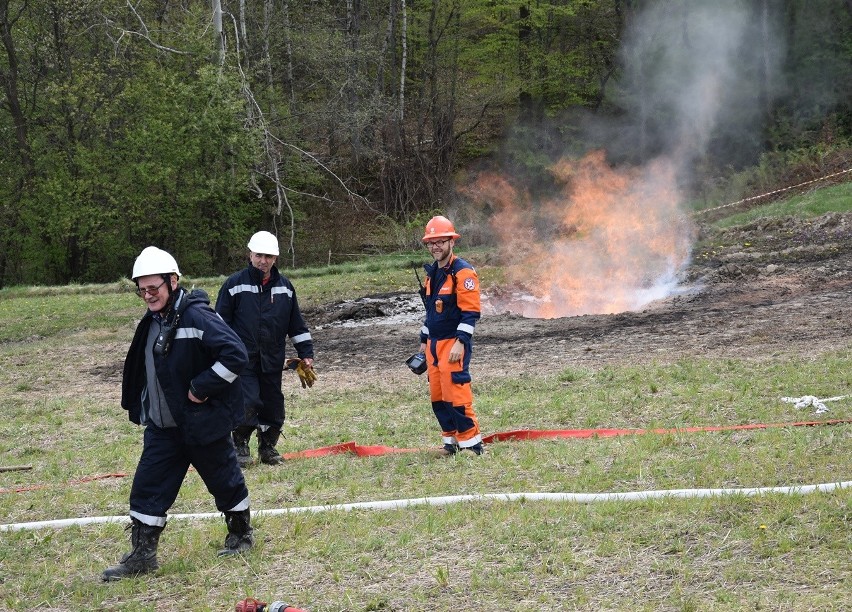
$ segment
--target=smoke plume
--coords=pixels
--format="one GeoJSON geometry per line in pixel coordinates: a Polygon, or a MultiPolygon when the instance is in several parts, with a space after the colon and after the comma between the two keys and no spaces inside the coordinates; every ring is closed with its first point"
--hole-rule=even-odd
{"type": "Polygon", "coordinates": [[[618,123],[590,123],[590,138],[598,138],[599,147],[583,156],[559,159],[549,167],[551,188],[546,197],[538,187],[494,173],[483,173],[461,193],[492,208],[491,226],[506,259],[511,290],[487,297],[493,310],[543,318],[638,310],[678,289],[678,276],[688,264],[695,232],[684,204],[684,189],[695,166],[715,140],[728,108],[736,104],[738,118],[748,117],[747,107],[758,113],[760,96],[755,93],[756,74],[765,76],[772,67],[771,52],[751,40],[757,32],[765,32],[766,20],[735,0],[721,0],[710,3],[656,1],[631,18],[620,55],[623,71],[613,98],[625,111],[618,123]]]}

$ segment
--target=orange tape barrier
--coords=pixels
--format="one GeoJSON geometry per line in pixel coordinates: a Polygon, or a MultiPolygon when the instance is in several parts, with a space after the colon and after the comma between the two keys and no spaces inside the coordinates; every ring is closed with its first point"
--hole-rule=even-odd
{"type": "MultiPolygon", "coordinates": [[[[721,426],[701,426],[676,428],[626,429],[611,428],[564,430],[518,430],[496,433],[483,437],[483,444],[504,441],[556,439],[567,438],[602,438],[631,435],[668,434],[753,430],[758,430],[774,428],[826,426],[852,423],[852,419],[837,419],[824,421],[810,421],[764,424],[752,424],[721,426]]],[[[400,448],[377,445],[371,446],[359,445],[354,442],[346,442],[335,445],[295,452],[282,454],[285,460],[319,457],[340,454],[353,454],[359,457],[379,456],[393,454],[423,452],[423,449],[409,448],[400,448]]],[[[67,485],[78,484],[111,478],[122,478],[128,475],[123,473],[113,473],[82,478],[68,482],[67,485]]],[[[17,493],[47,488],[56,485],[32,485],[10,489],[0,488],[0,493],[17,493]]]]}
{"type": "Polygon", "coordinates": [[[820,177],[794,185],[786,187],[762,194],[745,198],[740,200],[715,207],[694,212],[693,215],[698,216],[709,212],[718,210],[766,197],[804,186],[851,172],[852,168],[851,168],[820,177]]]}
{"type": "MultiPolygon", "coordinates": [[[[123,478],[128,475],[125,473],[112,473],[85,477],[70,481],[65,484],[71,485],[84,483],[111,478],[123,478]]],[[[56,485],[48,485],[42,484],[40,485],[32,485],[15,488],[12,489],[0,488],[0,494],[5,493],[17,493],[48,488],[56,485]]]]}
{"type": "Polygon", "coordinates": [[[852,423],[852,419],[838,419],[826,421],[811,421],[765,424],[753,424],[722,426],[704,426],[673,428],[641,429],[592,429],[570,430],[519,430],[493,434],[483,438],[483,442],[487,443],[499,441],[540,439],[610,437],[629,435],[660,434],[671,434],[705,432],[748,430],[808,426],[819,426],[852,423]]]}

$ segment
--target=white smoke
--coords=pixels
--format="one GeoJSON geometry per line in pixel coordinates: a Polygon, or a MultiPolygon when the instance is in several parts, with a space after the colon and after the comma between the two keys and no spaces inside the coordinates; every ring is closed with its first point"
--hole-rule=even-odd
{"type": "MultiPolygon", "coordinates": [[[[779,54],[767,14],[755,13],[752,5],[736,0],[650,2],[630,19],[620,54],[623,70],[614,99],[625,111],[619,125],[598,132],[612,136],[603,143],[609,157],[633,162],[613,169],[588,158],[555,163],[553,174],[564,187],[559,198],[535,203],[538,226],[544,216],[555,230],[544,240],[523,247],[527,256],[519,258],[516,272],[508,277],[531,279],[528,295],[516,293],[492,299],[492,310],[507,310],[527,316],[547,317],[620,312],[640,309],[679,290],[678,277],[689,262],[695,231],[684,205],[683,187],[690,181],[697,163],[725,130],[740,130],[740,135],[760,124],[761,101],[769,95],[771,76],[779,54]]],[[[512,234],[504,237],[513,252],[519,251],[517,236],[534,236],[536,228],[521,226],[530,215],[517,214],[524,197],[504,197],[503,207],[492,223],[512,228],[512,234]]]]}
{"type": "Polygon", "coordinates": [[[755,8],[755,4],[734,0],[714,0],[710,2],[678,1],[649,2],[630,22],[620,54],[624,72],[619,96],[628,116],[627,134],[632,140],[629,148],[639,148],[640,155],[656,155],[672,158],[689,174],[689,164],[702,157],[715,137],[724,130],[754,131],[760,124],[761,103],[773,94],[773,84],[780,57],[779,37],[772,31],[772,16],[755,8]]]}

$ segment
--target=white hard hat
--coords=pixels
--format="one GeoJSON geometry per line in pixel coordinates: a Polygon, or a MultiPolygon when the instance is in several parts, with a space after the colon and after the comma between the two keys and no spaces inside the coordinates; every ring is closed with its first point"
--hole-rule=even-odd
{"type": "Polygon", "coordinates": [[[144,249],[136,259],[133,267],[132,278],[134,281],[143,276],[176,273],[180,278],[181,274],[176,261],[170,253],[153,246],[149,246],[144,249]]]}
{"type": "Polygon", "coordinates": [[[247,245],[250,251],[256,253],[279,256],[279,246],[277,238],[274,235],[267,231],[259,231],[252,236],[247,245]]]}

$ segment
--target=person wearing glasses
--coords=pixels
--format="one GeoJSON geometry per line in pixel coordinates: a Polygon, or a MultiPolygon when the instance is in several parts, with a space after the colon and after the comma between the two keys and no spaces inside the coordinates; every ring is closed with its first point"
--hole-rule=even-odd
{"type": "Polygon", "coordinates": [[[427,311],[425,321],[420,332],[420,351],[426,355],[428,378],[432,408],[442,430],[442,446],[437,453],[441,456],[449,456],[461,451],[469,451],[479,456],[484,451],[477,417],[474,411],[469,368],[472,351],[472,338],[476,323],[480,317],[480,288],[477,273],[471,264],[455,255],[453,251],[456,239],[460,238],[451,221],[443,216],[435,216],[427,223],[422,241],[428,249],[434,261],[424,266],[426,274],[424,303],[427,311]]]}
{"type": "Polygon", "coordinates": [[[189,292],[179,285],[180,273],[176,260],[167,252],[149,245],[135,260],[132,277],[147,310],[137,327],[124,363],[121,403],[133,423],[144,425],[143,447],[130,491],[131,549],[117,564],[103,570],[103,581],[112,581],[158,570],[157,552],[159,537],[167,522],[167,512],[174,502],[191,464],[214,498],[217,509],[223,513],[228,532],[220,555],[233,555],[249,550],[254,542],[248,490],[229,435],[243,416],[242,394],[239,376],[249,361],[242,341],[210,306],[206,293],[200,290],[189,292]]]}
{"type": "Polygon", "coordinates": [[[282,372],[287,364],[297,370],[303,386],[312,385],[316,377],[313,371],[314,357],[312,337],[300,311],[295,288],[288,278],[281,274],[276,266],[279,249],[278,239],[268,231],[259,231],[252,235],[247,245],[249,260],[248,266],[227,278],[220,289],[216,303],[216,310],[228,325],[232,327],[246,345],[250,362],[242,376],[245,418],[231,433],[241,468],[252,464],[249,444],[252,433],[257,430],[258,455],[262,464],[279,465],[283,460],[276,447],[285,418],[284,397],[282,391],[282,372]],[[289,336],[299,360],[285,360],[286,341],[289,336]]]}

